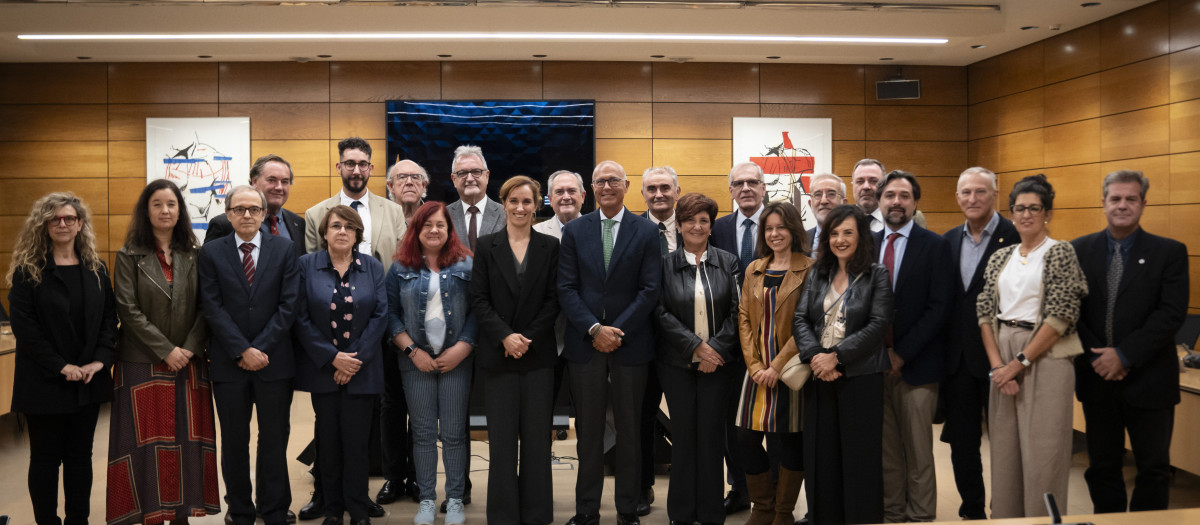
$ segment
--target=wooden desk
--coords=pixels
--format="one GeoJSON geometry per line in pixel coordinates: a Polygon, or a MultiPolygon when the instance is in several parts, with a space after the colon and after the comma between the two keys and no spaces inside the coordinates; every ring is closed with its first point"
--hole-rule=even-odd
{"type": "Polygon", "coordinates": [[[15,338],[11,335],[0,335],[0,415],[6,414],[11,411],[12,394],[15,368],[15,338]]]}
{"type": "MultiPolygon", "coordinates": [[[[1067,523],[1083,523],[1088,522],[1098,525],[1116,525],[1143,524],[1166,525],[1193,525],[1200,522],[1200,508],[1187,508],[1160,511],[1064,516],[1062,522],[1067,523]]],[[[1051,523],[1051,519],[1046,516],[1036,518],[1021,518],[990,520],[986,522],[1001,525],[1043,525],[1051,523]]],[[[953,524],[961,524],[961,521],[946,521],[941,523],[946,525],[953,524]]]]}

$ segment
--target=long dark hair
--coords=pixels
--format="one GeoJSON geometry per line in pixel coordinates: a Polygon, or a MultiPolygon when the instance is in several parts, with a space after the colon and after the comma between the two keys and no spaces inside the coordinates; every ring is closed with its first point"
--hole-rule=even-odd
{"type": "Polygon", "coordinates": [[[136,202],[127,232],[125,246],[131,248],[139,248],[154,251],[158,248],[157,241],[149,216],[149,200],[153,194],[162,189],[170,189],[177,200],[178,214],[177,220],[171,235],[170,248],[172,252],[190,252],[196,248],[196,241],[192,229],[191,222],[183,196],[177,185],[172,181],[165,179],[156,179],[146,185],[136,202]]]}
{"type": "Polygon", "coordinates": [[[445,268],[472,255],[471,250],[460,242],[445,204],[437,201],[429,201],[422,205],[409,220],[409,225],[403,239],[399,242],[393,259],[410,268],[419,268],[425,265],[419,237],[425,222],[431,217],[439,213],[445,217],[447,228],[447,239],[441,249],[437,264],[439,268],[445,268]]]}
{"type": "Polygon", "coordinates": [[[838,259],[832,252],[830,248],[830,232],[848,218],[854,219],[858,234],[858,243],[854,252],[847,264],[848,274],[855,275],[868,271],[875,258],[874,238],[870,229],[868,216],[856,205],[843,204],[836,207],[828,213],[825,221],[822,225],[819,240],[819,256],[816,264],[818,272],[823,275],[832,277],[838,268],[838,259]]]}
{"type": "Polygon", "coordinates": [[[766,219],[772,214],[780,215],[784,226],[791,233],[791,252],[809,255],[810,243],[803,225],[803,221],[799,211],[790,203],[783,201],[767,202],[760,216],[757,238],[757,258],[773,256],[773,250],[767,246],[765,239],[766,232],[765,227],[766,219]]]}

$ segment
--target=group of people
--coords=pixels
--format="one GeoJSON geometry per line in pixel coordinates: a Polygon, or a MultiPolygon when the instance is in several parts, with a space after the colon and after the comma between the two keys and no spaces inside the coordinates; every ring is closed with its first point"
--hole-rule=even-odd
{"type": "Polygon", "coordinates": [[[647,213],[634,215],[624,205],[630,182],[621,164],[603,160],[590,178],[597,211],[580,214],[588,189],[579,173],[555,171],[544,189],[555,216],[537,223],[544,188],[530,176],[510,176],[499,187],[499,203],[487,197],[490,173],[479,147],[459,146],[450,167],[459,202],[423,202],[429,174],[412,160],[400,161],[386,171],[390,199],[370,192],[371,145],[352,137],[338,143],[342,191],[299,215],[284,209],[294,178],[288,161],[270,154],[255,161],[248,185],[228,189],[224,208],[198,246],[179,187],[167,180],[148,183],[137,201],[112,279],[97,252],[89,207],[73,194],[56,191],[38,200],[22,228],[7,277],[17,351],[13,409],[27,416],[30,439],[29,490],[37,524],[57,524],[59,466],[62,470],[67,525],[87,523],[92,478],[91,453],[100,404],[112,401],[106,495],[109,525],[173,523],[220,512],[214,410],[219,421],[227,524],[294,522],[286,458],[293,390],[309,391],[315,418],[314,495],[298,518],[365,525],[401,496],[415,499],[415,525],[436,522],[439,445],[443,463],[445,524],[462,524],[470,501],[468,407],[472,390],[485,398],[490,457],[486,506],[488,524],[553,523],[551,456],[553,403],[562,380],[569,381],[578,444],[575,513],[567,525],[598,525],[603,488],[606,420],[615,426],[615,503],[618,525],[636,525],[653,503],[653,441],[662,397],[670,411],[671,472],[665,512],[671,523],[724,523],[727,515],[750,507],[749,524],[791,525],[803,484],[810,523],[933,521],[937,498],[931,440],[940,397],[963,518],[986,518],[980,443],[985,413],[992,453],[992,517],[1042,515],[1042,493],[1053,493],[1065,507],[1071,455],[1071,392],[1084,402],[1090,464],[1085,477],[1097,512],[1126,510],[1121,459],[1128,430],[1139,470],[1130,510],[1166,508],[1173,409],[1179,398],[1173,341],[1189,300],[1186,248],[1139,228],[1150,181],[1138,171],[1113,171],[1101,183],[1107,229],[1069,242],[1049,238],[1055,192],[1044,175],[1025,177],[1008,192],[1009,221],[996,212],[997,176],[981,167],[960,174],[956,196],[966,222],[941,236],[921,226],[919,179],[865,158],[852,170],[853,206],[840,176],[816,174],[808,186],[816,227],[805,230],[800,210],[788,202],[765,202],[764,172],[754,163],[735,164],[728,177],[734,212],[720,218],[717,201],[700,193],[681,194],[677,175],[668,165],[646,169],[641,178],[647,213]],[[381,435],[383,486],[373,502],[368,493],[371,435],[381,435]],[[250,414],[257,413],[258,445],[253,488],[250,467],[250,414]]]}

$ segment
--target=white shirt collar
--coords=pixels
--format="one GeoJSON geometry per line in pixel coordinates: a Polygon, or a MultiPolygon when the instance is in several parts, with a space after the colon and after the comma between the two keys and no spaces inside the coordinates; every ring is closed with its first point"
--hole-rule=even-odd
{"type": "Polygon", "coordinates": [[[620,223],[625,211],[626,210],[622,207],[618,212],[615,217],[607,217],[602,209],[598,208],[597,209],[599,213],[602,220],[608,219],[615,220],[618,224],[620,223]]]}
{"type": "MultiPolygon", "coordinates": [[[[698,264],[696,257],[693,253],[687,251],[680,248],[680,251],[684,251],[685,261],[689,264],[694,266],[698,264]]],[[[699,262],[703,262],[707,261],[709,254],[710,250],[706,249],[700,256],[699,262]]]]}
{"type": "MultiPolygon", "coordinates": [[[[477,207],[479,211],[480,215],[484,214],[487,203],[489,199],[485,197],[477,203],[473,205],[477,207]]],[[[463,214],[469,215],[469,209],[472,205],[465,202],[460,199],[462,203],[463,209],[463,214]]]]}
{"type": "Polygon", "coordinates": [[[754,213],[749,216],[744,215],[741,209],[738,207],[738,214],[739,218],[737,222],[737,226],[741,226],[747,218],[751,220],[755,225],[759,224],[760,217],[765,205],[761,204],[754,213]]]}
{"type": "Polygon", "coordinates": [[[240,250],[240,246],[246,242],[250,242],[257,248],[262,248],[262,233],[261,229],[255,229],[255,236],[249,241],[243,241],[241,237],[235,231],[235,239],[236,245],[240,250]]]}
{"type": "Polygon", "coordinates": [[[647,213],[648,218],[656,225],[661,223],[665,225],[669,230],[675,226],[676,219],[676,215],[673,210],[671,215],[668,219],[664,220],[660,220],[652,213],[647,213]]]}
{"type": "Polygon", "coordinates": [[[891,233],[899,233],[906,239],[910,237],[915,221],[916,220],[909,220],[907,224],[898,230],[893,230],[891,226],[885,223],[884,230],[884,239],[886,240],[891,233]]]}
{"type": "MultiPolygon", "coordinates": [[[[352,203],[356,200],[351,198],[346,194],[344,189],[339,191],[340,204],[352,207],[352,203]]],[[[368,189],[361,198],[357,200],[365,207],[369,206],[369,198],[372,194],[368,189]]]]}

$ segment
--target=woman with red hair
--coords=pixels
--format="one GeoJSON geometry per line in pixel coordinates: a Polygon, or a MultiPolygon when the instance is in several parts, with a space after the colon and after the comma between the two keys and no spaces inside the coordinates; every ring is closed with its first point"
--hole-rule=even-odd
{"type": "Polygon", "coordinates": [[[433,524],[436,512],[437,442],[439,435],[442,442],[447,502],[445,523],[460,524],[465,521],[462,500],[465,489],[466,463],[469,459],[467,424],[474,344],[477,330],[475,316],[470,307],[469,289],[473,263],[471,253],[458,239],[443,203],[427,202],[418,209],[409,222],[409,227],[397,250],[387,277],[389,335],[403,355],[399,360],[413,437],[413,451],[420,505],[414,520],[415,525],[433,524]]]}

